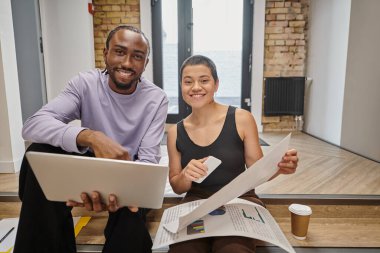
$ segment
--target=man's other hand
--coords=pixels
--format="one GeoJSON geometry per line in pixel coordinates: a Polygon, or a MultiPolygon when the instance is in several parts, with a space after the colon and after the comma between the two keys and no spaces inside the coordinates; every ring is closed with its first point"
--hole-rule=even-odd
{"type": "MultiPolygon", "coordinates": [[[[117,196],[113,194],[109,194],[108,205],[102,202],[101,200],[101,196],[98,192],[94,191],[95,192],[92,192],[90,197],[87,193],[82,193],[81,195],[82,203],[70,200],[66,202],[67,207],[68,206],[75,207],[85,207],[88,211],[92,211],[99,212],[104,211],[115,212],[120,208],[117,202],[117,196]]],[[[137,212],[139,208],[135,207],[128,207],[131,212],[137,212]]]]}
{"type": "Polygon", "coordinates": [[[80,132],[77,137],[77,144],[80,146],[85,146],[90,147],[93,151],[96,157],[105,158],[124,160],[132,160],[127,150],[118,143],[101,132],[87,129],[80,132]]]}

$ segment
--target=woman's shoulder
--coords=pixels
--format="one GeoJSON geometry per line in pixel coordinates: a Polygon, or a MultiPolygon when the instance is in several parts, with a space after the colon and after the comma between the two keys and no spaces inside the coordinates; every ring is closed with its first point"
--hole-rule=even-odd
{"type": "Polygon", "coordinates": [[[256,125],[256,123],[254,117],[251,112],[248,111],[244,109],[238,108],[237,107],[235,114],[235,118],[237,127],[241,129],[250,128],[253,126],[251,125],[256,125]]]}
{"type": "Polygon", "coordinates": [[[182,120],[177,123],[170,126],[167,131],[168,137],[169,138],[174,137],[172,138],[176,138],[178,129],[179,127],[183,126],[183,120],[182,120]]]}
{"type": "Polygon", "coordinates": [[[238,108],[236,108],[235,115],[236,119],[243,120],[249,120],[253,119],[253,117],[252,113],[244,109],[238,108]]]}
{"type": "Polygon", "coordinates": [[[177,135],[177,124],[174,124],[168,128],[167,133],[167,145],[169,149],[171,146],[175,146],[177,135]]]}
{"type": "Polygon", "coordinates": [[[178,123],[176,124],[174,124],[169,127],[167,131],[169,137],[170,134],[171,135],[176,134],[177,130],[177,127],[178,123]]]}

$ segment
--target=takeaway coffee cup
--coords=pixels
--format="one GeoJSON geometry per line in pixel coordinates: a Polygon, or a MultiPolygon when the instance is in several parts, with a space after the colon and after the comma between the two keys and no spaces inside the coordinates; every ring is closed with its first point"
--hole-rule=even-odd
{"type": "Polygon", "coordinates": [[[310,207],[305,205],[297,204],[292,204],[289,206],[289,210],[291,214],[291,231],[295,239],[302,240],[306,239],[310,217],[312,213],[312,211],[310,207]]]}

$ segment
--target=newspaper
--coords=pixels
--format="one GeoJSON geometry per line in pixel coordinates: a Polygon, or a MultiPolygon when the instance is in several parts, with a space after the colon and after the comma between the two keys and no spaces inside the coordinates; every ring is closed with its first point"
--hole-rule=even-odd
{"type": "MultiPolygon", "coordinates": [[[[262,217],[265,217],[266,223],[262,223],[260,227],[265,227],[268,233],[263,234],[250,232],[244,232],[236,229],[233,225],[239,223],[239,214],[231,215],[231,210],[235,208],[242,208],[228,203],[232,200],[239,202],[243,200],[236,200],[237,197],[250,190],[266,182],[277,172],[278,168],[277,164],[288,149],[290,133],[268,153],[224,187],[206,200],[194,201],[167,209],[164,213],[153,244],[153,249],[155,249],[177,242],[208,236],[224,236],[233,235],[246,236],[270,242],[284,249],[289,252],[295,252],[292,248],[270,214],[262,207],[258,207],[254,204],[249,202],[243,205],[250,210],[255,207],[259,214],[263,214],[262,217]],[[218,218],[220,226],[217,230],[205,222],[211,220],[215,220],[214,216],[209,214],[218,210],[224,205],[227,215],[223,215],[218,218]],[[187,234],[188,226],[198,227],[196,222],[202,219],[204,228],[201,233],[195,234],[187,234]],[[230,223],[225,217],[230,217],[230,223]],[[228,208],[229,212],[227,214],[227,206],[232,206],[228,208]]],[[[251,231],[248,227],[254,227],[251,223],[244,224],[240,222],[247,231],[251,231]]],[[[202,221],[199,226],[202,227],[202,221]]]]}
{"type": "Polygon", "coordinates": [[[259,205],[243,199],[236,198],[205,216],[197,220],[190,224],[185,228],[176,233],[172,233],[163,228],[163,225],[179,218],[182,213],[190,212],[195,208],[208,200],[199,200],[179,205],[165,210],[153,244],[153,249],[158,249],[173,243],[194,239],[205,237],[226,236],[241,236],[254,238],[271,243],[291,253],[296,253],[267,209],[259,205]]]}

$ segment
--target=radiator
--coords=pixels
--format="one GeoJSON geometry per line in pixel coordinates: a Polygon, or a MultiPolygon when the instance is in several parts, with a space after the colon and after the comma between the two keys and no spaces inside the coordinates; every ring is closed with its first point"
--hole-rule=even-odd
{"type": "Polygon", "coordinates": [[[304,101],[305,81],[305,77],[269,77],[265,79],[264,109],[264,115],[267,116],[294,115],[303,115],[304,109],[304,101]]]}

